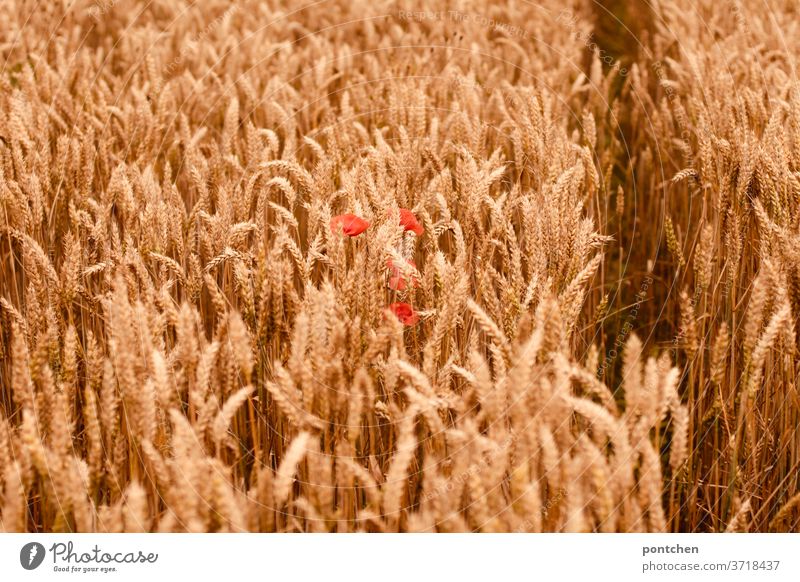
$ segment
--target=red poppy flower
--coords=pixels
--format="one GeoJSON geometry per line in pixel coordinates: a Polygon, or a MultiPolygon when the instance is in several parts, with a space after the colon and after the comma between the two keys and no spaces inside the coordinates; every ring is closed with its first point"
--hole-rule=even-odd
{"type": "Polygon", "coordinates": [[[332,218],[330,222],[331,231],[335,234],[344,234],[351,237],[357,236],[365,231],[370,226],[369,222],[353,214],[342,214],[332,218]]]}
{"type": "Polygon", "coordinates": [[[398,302],[389,305],[389,309],[398,319],[403,325],[412,326],[419,322],[419,316],[408,303],[398,302]]]}
{"type": "MultiPolygon", "coordinates": [[[[394,290],[399,291],[403,291],[407,286],[407,279],[410,279],[411,284],[416,287],[418,284],[418,279],[415,275],[404,276],[400,268],[395,265],[392,259],[387,259],[387,266],[391,271],[392,274],[389,280],[389,287],[394,290]]],[[[416,270],[416,265],[413,260],[408,260],[406,262],[416,270]]]]}
{"type": "Polygon", "coordinates": [[[421,236],[424,230],[414,214],[409,209],[399,208],[400,216],[400,224],[404,227],[405,231],[413,231],[417,236],[421,236]]]}

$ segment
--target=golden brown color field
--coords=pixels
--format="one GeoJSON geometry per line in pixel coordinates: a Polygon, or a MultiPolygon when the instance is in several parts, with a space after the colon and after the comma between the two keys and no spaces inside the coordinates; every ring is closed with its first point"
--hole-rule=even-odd
{"type": "Polygon", "coordinates": [[[686,0],[396,1],[112,0],[45,2],[6,0],[0,7],[0,166],[0,529],[7,531],[796,531],[800,526],[800,405],[797,346],[800,311],[800,9],[794,0],[686,0]]]}

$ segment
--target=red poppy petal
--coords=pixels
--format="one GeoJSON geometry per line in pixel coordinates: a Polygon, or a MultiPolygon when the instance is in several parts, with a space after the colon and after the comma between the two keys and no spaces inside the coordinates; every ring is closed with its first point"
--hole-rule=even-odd
{"type": "Polygon", "coordinates": [[[389,282],[389,287],[393,290],[397,291],[401,291],[405,290],[406,286],[407,286],[406,281],[403,277],[397,275],[390,277],[389,282]]]}
{"type": "Polygon", "coordinates": [[[418,237],[425,231],[417,219],[413,212],[407,209],[401,208],[399,209],[400,215],[400,223],[406,231],[413,231],[418,237]]]}
{"type": "Polygon", "coordinates": [[[357,236],[365,231],[370,226],[369,222],[353,214],[344,214],[333,217],[330,222],[331,230],[334,234],[344,234],[351,237],[357,236]]]}
{"type": "MultiPolygon", "coordinates": [[[[407,287],[407,282],[410,282],[412,286],[416,287],[419,283],[418,278],[412,273],[404,274],[400,268],[396,266],[393,260],[390,257],[387,261],[387,267],[391,272],[389,283],[390,288],[401,291],[407,287]]],[[[417,268],[415,262],[410,259],[406,260],[407,264],[415,269],[417,268]]]]}
{"type": "Polygon", "coordinates": [[[412,307],[407,303],[398,302],[389,305],[389,309],[393,312],[400,322],[407,326],[411,326],[415,324],[419,321],[419,316],[414,311],[412,307]]]}

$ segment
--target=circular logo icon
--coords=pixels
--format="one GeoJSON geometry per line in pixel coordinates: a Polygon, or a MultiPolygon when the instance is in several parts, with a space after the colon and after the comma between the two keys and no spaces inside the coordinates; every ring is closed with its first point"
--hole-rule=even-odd
{"type": "Polygon", "coordinates": [[[45,549],[43,545],[37,542],[30,542],[23,546],[20,552],[20,562],[23,568],[27,570],[33,570],[41,565],[45,557],[45,549]]]}

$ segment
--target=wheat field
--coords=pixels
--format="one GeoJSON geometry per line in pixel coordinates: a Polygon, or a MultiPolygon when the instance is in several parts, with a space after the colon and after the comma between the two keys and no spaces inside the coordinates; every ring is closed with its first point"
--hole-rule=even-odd
{"type": "Polygon", "coordinates": [[[203,0],[5,0],[0,7],[0,201],[0,530],[12,532],[463,532],[763,532],[800,530],[800,359],[797,352],[800,305],[800,8],[794,0],[538,0],[379,0],[203,0]]]}

